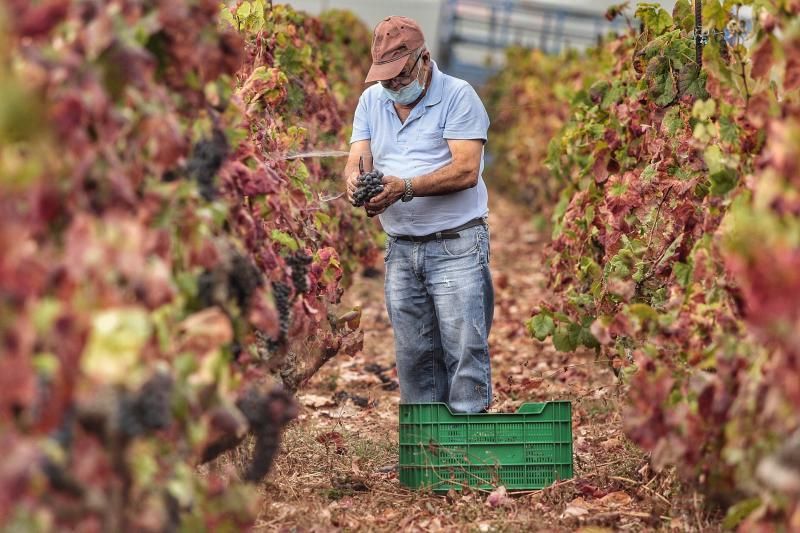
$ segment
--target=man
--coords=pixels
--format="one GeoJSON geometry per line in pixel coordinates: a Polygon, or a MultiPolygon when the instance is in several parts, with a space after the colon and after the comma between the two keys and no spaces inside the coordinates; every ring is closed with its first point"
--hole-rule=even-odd
{"type": "Polygon", "coordinates": [[[486,410],[492,399],[488,338],[493,318],[494,296],[489,266],[489,232],[485,221],[488,214],[487,191],[481,175],[489,118],[477,94],[468,83],[442,73],[430,56],[421,30],[415,21],[404,17],[388,17],[376,26],[371,50],[373,63],[365,82],[379,81],[363,93],[355,113],[350,153],[345,170],[350,201],[357,186],[360,156],[383,172],[384,190],[365,205],[369,216],[378,216],[387,235],[385,293],[387,309],[394,333],[401,398],[402,403],[446,402],[455,412],[480,412],[486,410]]]}

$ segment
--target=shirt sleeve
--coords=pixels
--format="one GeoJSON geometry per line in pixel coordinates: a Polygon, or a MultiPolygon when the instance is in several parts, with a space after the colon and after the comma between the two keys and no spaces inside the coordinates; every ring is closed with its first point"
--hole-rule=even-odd
{"type": "Polygon", "coordinates": [[[354,115],[352,135],[350,141],[351,144],[358,141],[367,140],[371,139],[371,134],[369,124],[369,115],[366,100],[366,92],[361,95],[354,115]]]}
{"type": "Polygon", "coordinates": [[[488,139],[489,117],[481,100],[471,85],[465,84],[454,97],[446,115],[443,135],[444,139],[482,139],[485,143],[488,139]]]}

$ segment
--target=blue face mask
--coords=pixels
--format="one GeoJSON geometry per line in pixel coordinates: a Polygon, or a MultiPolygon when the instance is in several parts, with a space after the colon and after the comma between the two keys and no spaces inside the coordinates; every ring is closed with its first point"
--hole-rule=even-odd
{"type": "MultiPolygon", "coordinates": [[[[383,87],[384,92],[386,93],[389,99],[401,105],[408,105],[417,100],[422,93],[424,89],[418,78],[420,77],[418,72],[417,78],[408,85],[398,90],[393,90],[383,87]]],[[[420,67],[419,72],[423,71],[422,67],[420,67]]]]}

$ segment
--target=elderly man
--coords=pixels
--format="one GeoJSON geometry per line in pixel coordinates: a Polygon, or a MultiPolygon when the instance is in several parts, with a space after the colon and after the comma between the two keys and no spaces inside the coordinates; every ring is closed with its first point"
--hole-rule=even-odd
{"type": "Polygon", "coordinates": [[[349,158],[345,170],[348,194],[352,203],[362,158],[383,173],[383,191],[365,205],[368,215],[378,216],[387,235],[385,293],[388,314],[393,328],[402,403],[446,402],[455,412],[484,412],[493,399],[488,339],[493,318],[494,296],[489,266],[489,244],[487,190],[482,178],[483,152],[489,121],[485,108],[473,88],[466,82],[441,72],[426,48],[423,33],[416,22],[406,17],[385,18],[375,28],[371,52],[373,61],[365,82],[380,82],[364,90],[355,113],[349,158]]]}

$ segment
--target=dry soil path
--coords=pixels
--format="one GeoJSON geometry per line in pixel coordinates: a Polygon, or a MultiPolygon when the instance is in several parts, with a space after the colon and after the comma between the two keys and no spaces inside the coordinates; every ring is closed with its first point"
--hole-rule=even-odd
{"type": "Polygon", "coordinates": [[[264,487],[264,503],[257,527],[271,531],[538,531],[693,530],[703,517],[690,515],[671,502],[669,475],[649,473],[644,456],[623,438],[619,399],[621,388],[607,364],[594,358],[594,353],[562,354],[528,336],[523,323],[536,303],[546,297],[545,235],[537,234],[524,209],[494,194],[490,217],[492,257],[491,264],[496,290],[495,323],[490,337],[496,410],[510,411],[522,402],[555,399],[573,399],[575,478],[542,491],[512,496],[501,507],[490,507],[485,493],[437,495],[407,491],[387,467],[397,462],[398,394],[393,362],[393,337],[384,306],[382,271],[375,277],[358,276],[344,303],[363,307],[364,350],[354,357],[339,355],[315,376],[310,384],[300,392],[301,416],[287,429],[281,454],[264,487]]]}

